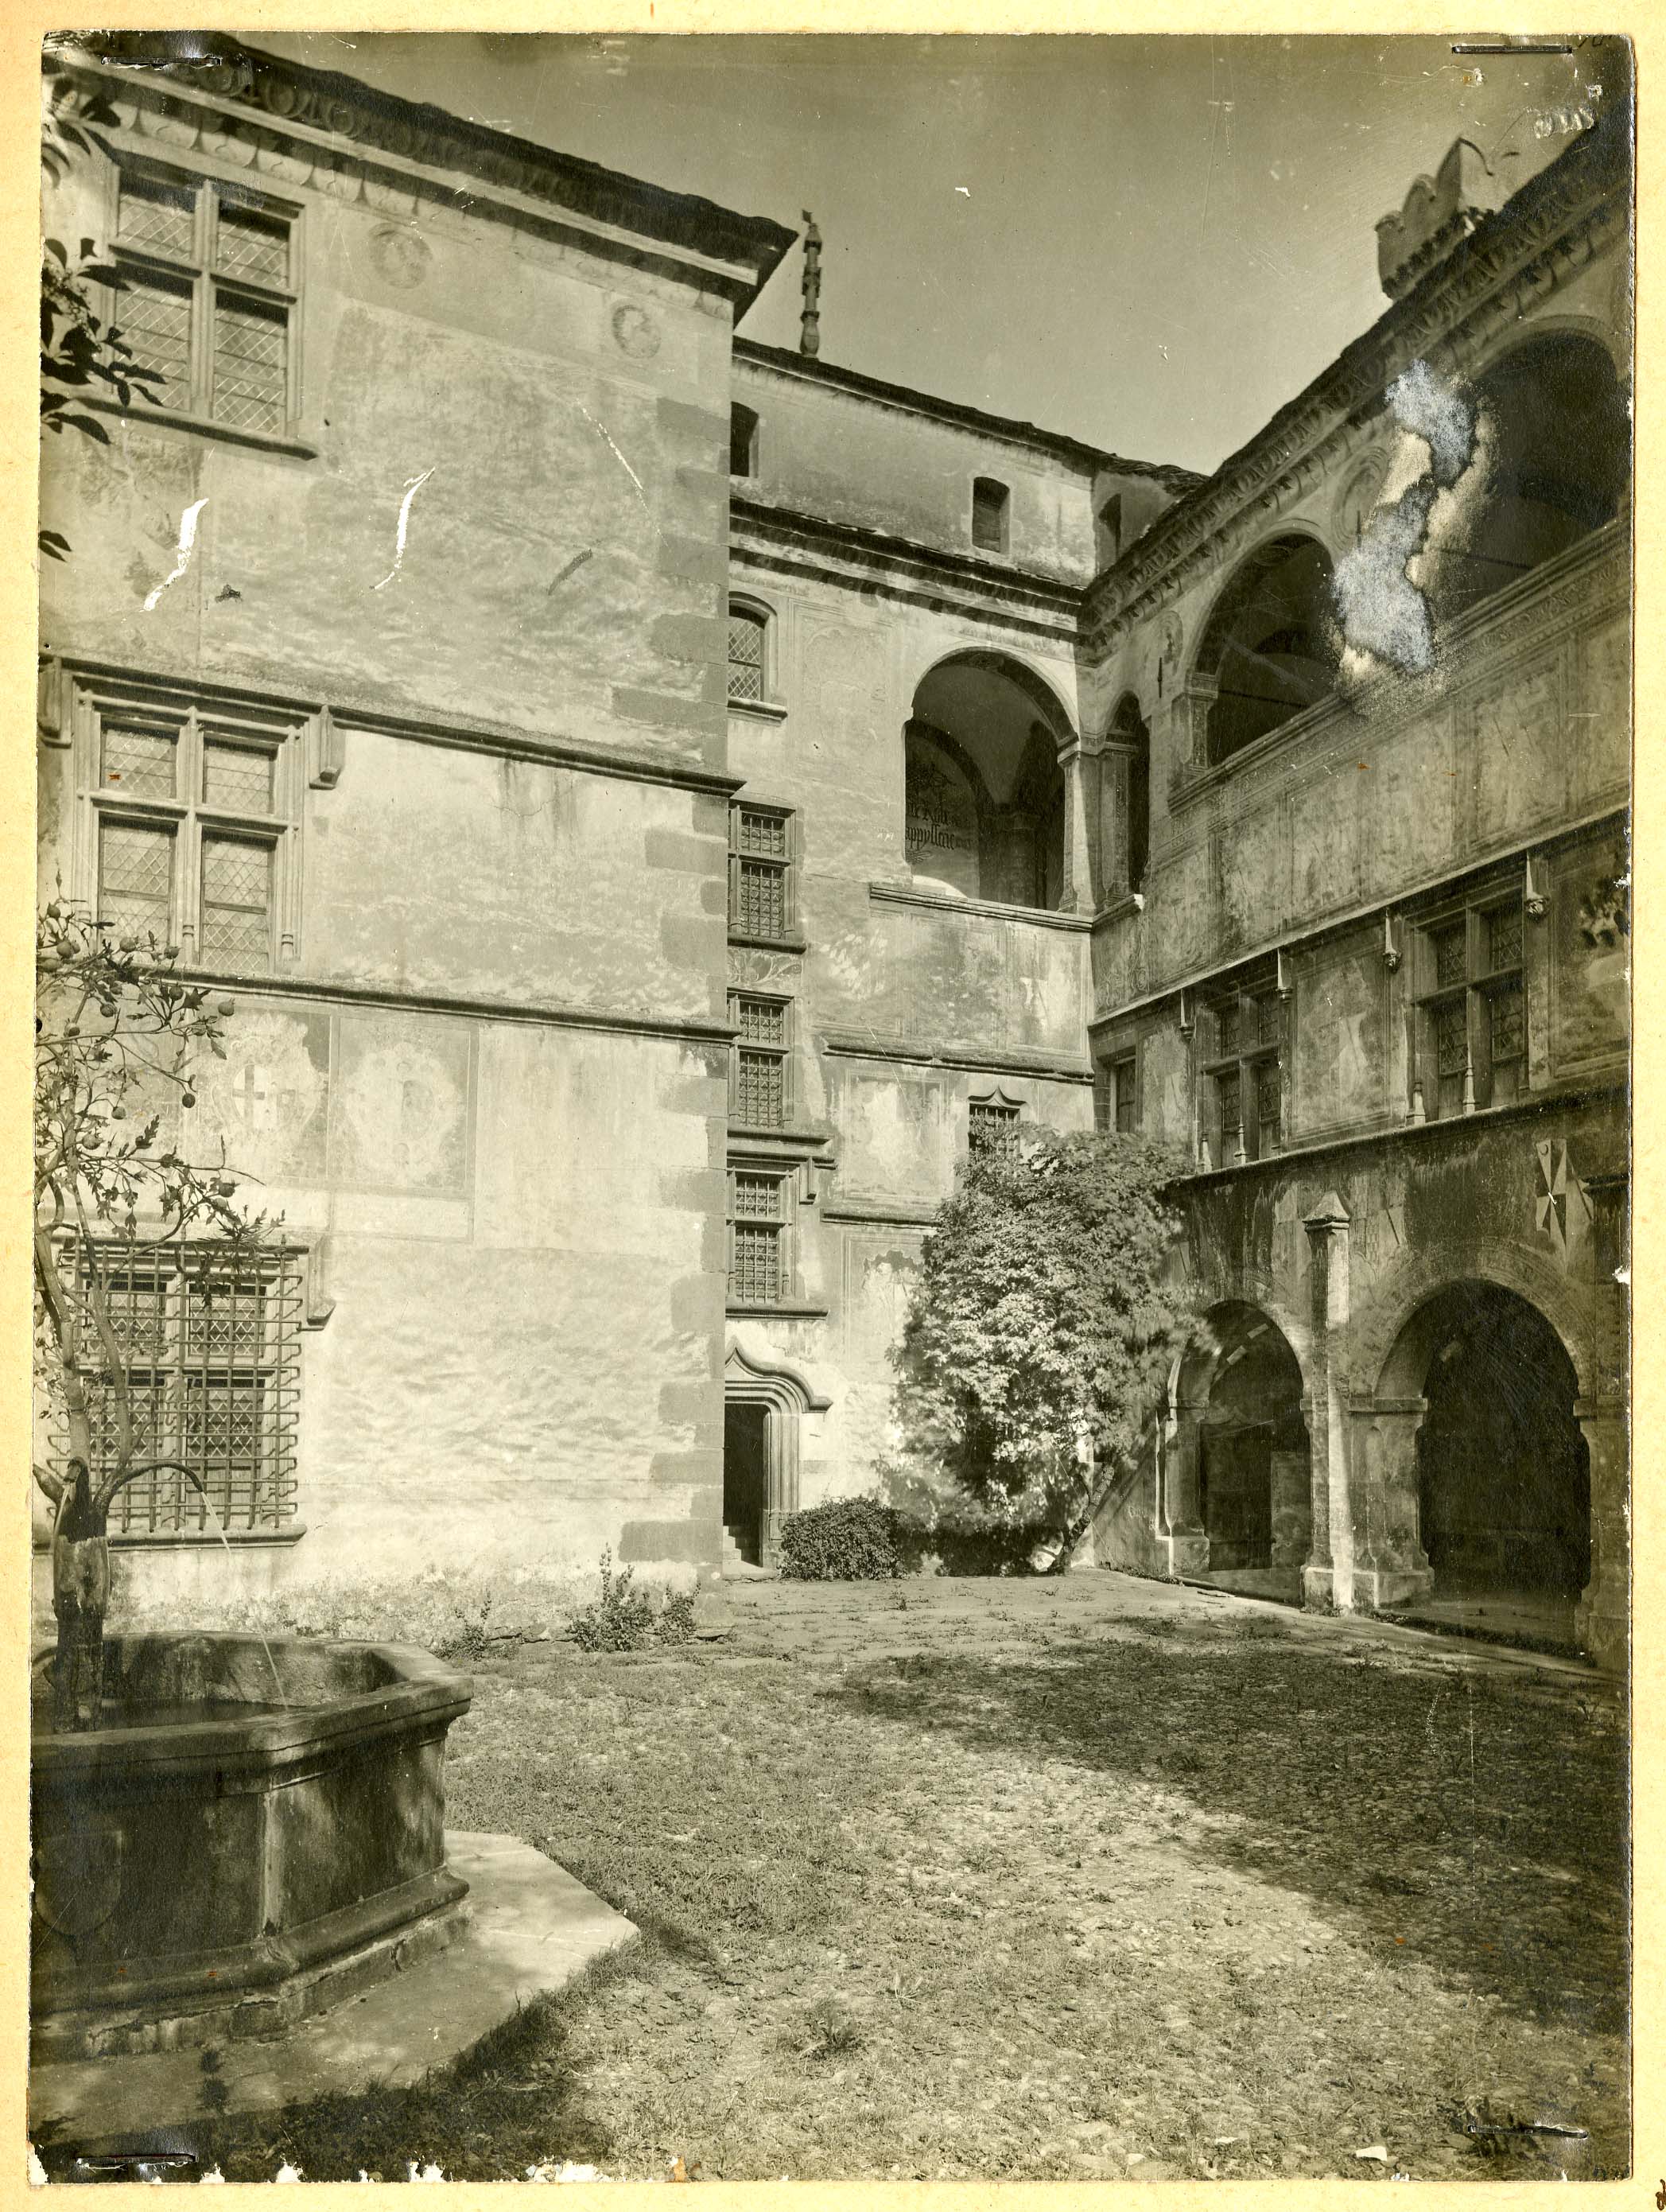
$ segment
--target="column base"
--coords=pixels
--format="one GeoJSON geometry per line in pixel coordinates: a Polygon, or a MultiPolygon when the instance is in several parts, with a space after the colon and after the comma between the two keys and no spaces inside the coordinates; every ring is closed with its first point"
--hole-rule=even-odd
{"type": "Polygon", "coordinates": [[[1197,1532],[1173,1532],[1160,1540],[1167,1555],[1167,1574],[1173,1578],[1196,1578],[1208,1572],[1209,1565],[1209,1540],[1206,1533],[1197,1532]]]}
{"type": "Polygon", "coordinates": [[[1630,1622],[1627,1610],[1603,1605],[1601,1600],[1581,1599],[1574,1609],[1574,1628],[1577,1644],[1598,1668],[1607,1673],[1623,1675],[1628,1669],[1630,1655],[1630,1622]]]}
{"type": "Polygon", "coordinates": [[[1324,1612],[1341,1611],[1336,1595],[1335,1571],[1331,1566],[1304,1565],[1301,1575],[1301,1602],[1305,1608],[1324,1612]]]}
{"type": "Polygon", "coordinates": [[[1356,1565],[1354,1577],[1355,1601],[1361,1608],[1375,1611],[1396,1610],[1430,1595],[1436,1578],[1429,1568],[1380,1568],[1356,1565]]]}

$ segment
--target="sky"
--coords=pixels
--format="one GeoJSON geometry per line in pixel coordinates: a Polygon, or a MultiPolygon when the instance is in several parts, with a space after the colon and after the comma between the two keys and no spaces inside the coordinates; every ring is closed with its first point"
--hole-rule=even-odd
{"type": "MultiPolygon", "coordinates": [[[[1128,457],[1213,470],[1382,313],[1374,226],[1463,134],[1513,188],[1564,149],[1596,70],[1588,53],[1455,57],[1450,40],[1422,37],[623,35],[252,33],[250,42],[733,209],[798,226],[809,209],[823,233],[822,359],[1074,436],[1128,457]]],[[[745,336],[797,346],[800,256],[793,250],[742,323],[745,336]]]]}

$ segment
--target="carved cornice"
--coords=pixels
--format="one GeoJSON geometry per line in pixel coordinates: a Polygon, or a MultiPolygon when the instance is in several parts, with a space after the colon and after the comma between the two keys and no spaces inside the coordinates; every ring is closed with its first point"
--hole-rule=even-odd
{"type": "MultiPolygon", "coordinates": [[[[190,33],[194,58],[181,58],[181,36],[155,33],[94,33],[53,42],[53,57],[63,68],[85,68],[111,97],[172,122],[176,148],[201,137],[207,152],[270,172],[283,184],[313,184],[336,198],[360,197],[361,184],[340,158],[343,141],[378,169],[448,171],[489,188],[486,195],[424,179],[438,196],[469,206],[494,192],[512,195],[530,210],[615,235],[617,244],[657,242],[668,264],[693,263],[700,281],[742,305],[749,304],[797,235],[789,228],[652,185],[466,120],[431,105],[402,100],[339,73],[313,70],[215,33],[190,33]]],[[[389,212],[412,214],[415,196],[405,189],[389,212]]],[[[382,199],[367,175],[362,197],[380,207],[382,199]]]]}
{"type": "Polygon", "coordinates": [[[1415,360],[1436,352],[1457,368],[1481,355],[1494,337],[1535,312],[1569,276],[1627,233],[1631,149],[1628,111],[1617,108],[1508,201],[1457,240],[1453,249],[1212,477],[1160,516],[1121,561],[1088,587],[1084,605],[1084,641],[1100,655],[1115,649],[1132,630],[1318,489],[1372,432],[1389,382],[1415,360]]]}

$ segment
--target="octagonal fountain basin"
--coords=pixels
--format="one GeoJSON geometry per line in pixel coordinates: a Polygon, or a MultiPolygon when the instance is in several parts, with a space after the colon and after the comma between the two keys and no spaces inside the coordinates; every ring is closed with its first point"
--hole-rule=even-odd
{"type": "Polygon", "coordinates": [[[443,1767],[445,1733],[471,1703],[469,1677],[416,1648],[234,1634],[112,1635],[105,1656],[106,1726],[81,1734],[52,1734],[39,1676],[33,1749],[32,2048],[37,2057],[112,2055],[283,2030],[445,1943],[463,1922],[467,1887],[445,1864],[443,1767]]]}

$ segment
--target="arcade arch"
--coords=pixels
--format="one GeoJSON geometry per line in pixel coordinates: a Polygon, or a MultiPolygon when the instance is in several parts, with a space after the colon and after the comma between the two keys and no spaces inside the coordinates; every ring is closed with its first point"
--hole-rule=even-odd
{"type": "Polygon", "coordinates": [[[1229,1301],[1212,1309],[1179,1366],[1175,1385],[1174,1486],[1171,1517],[1177,1533],[1189,1536],[1189,1571],[1238,1588],[1297,1597],[1312,1543],[1311,1454],[1300,1364],[1287,1337],[1270,1316],[1251,1304],[1229,1301]]]}
{"type": "Polygon", "coordinates": [[[1051,909],[1059,906],[1064,890],[1065,786],[1057,756],[1073,735],[1063,708],[1046,685],[1021,663],[999,653],[971,652],[953,656],[933,667],[918,686],[906,732],[906,856],[916,879],[942,885],[965,896],[1021,907],[1051,909]]]}
{"type": "Polygon", "coordinates": [[[1331,603],[1331,558],[1313,538],[1285,534],[1258,546],[1239,565],[1215,602],[1201,637],[1192,678],[1193,688],[1210,690],[1206,748],[1209,765],[1219,764],[1326,696],[1335,687],[1340,659],[1339,635],[1331,603]]]}

